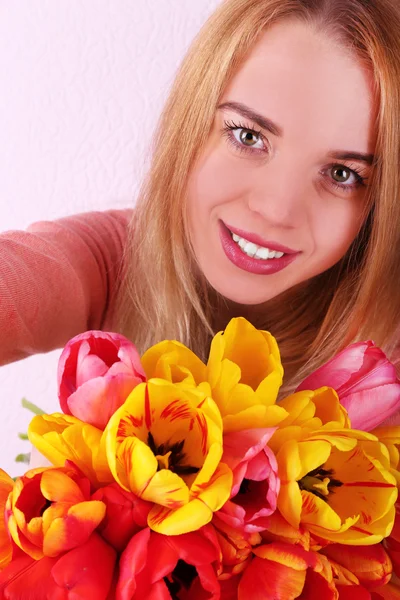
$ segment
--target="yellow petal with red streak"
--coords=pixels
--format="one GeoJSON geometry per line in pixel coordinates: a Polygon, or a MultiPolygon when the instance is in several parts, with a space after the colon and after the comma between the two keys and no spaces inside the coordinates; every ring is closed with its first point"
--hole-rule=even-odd
{"type": "Polygon", "coordinates": [[[139,494],[144,500],[155,503],[168,508],[174,510],[188,503],[189,499],[189,489],[181,477],[175,473],[166,469],[162,469],[153,475],[145,489],[139,494]]]}
{"type": "Polygon", "coordinates": [[[198,497],[189,501],[186,505],[174,510],[170,510],[166,508],[155,505],[151,510],[148,517],[148,524],[150,528],[159,533],[166,535],[178,535],[196,530],[210,522],[214,512],[220,508],[229,499],[232,482],[232,474],[229,468],[221,462],[218,468],[217,472],[198,497]]]}
{"type": "Polygon", "coordinates": [[[107,439],[107,456],[110,469],[115,479],[122,487],[128,491],[132,491],[138,495],[141,496],[158,469],[158,463],[153,453],[148,446],[136,437],[128,437],[124,439],[116,451],[114,451],[113,443],[115,439],[110,435],[107,439]]]}

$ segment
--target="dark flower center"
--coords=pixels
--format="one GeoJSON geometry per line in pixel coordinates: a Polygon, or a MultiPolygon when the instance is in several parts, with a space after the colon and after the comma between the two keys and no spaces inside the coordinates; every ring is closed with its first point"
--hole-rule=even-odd
{"type": "Polygon", "coordinates": [[[151,432],[148,432],[148,438],[147,442],[149,447],[152,451],[158,461],[158,470],[168,469],[180,475],[189,475],[197,473],[200,469],[197,467],[186,464],[181,464],[186,460],[186,455],[183,450],[185,441],[183,440],[170,444],[168,443],[157,445],[151,432]]]}
{"type": "Polygon", "coordinates": [[[342,482],[334,478],[334,473],[333,469],[324,469],[323,465],[310,472],[297,482],[301,491],[302,490],[309,491],[327,503],[329,494],[334,493],[335,488],[342,486],[342,482]]]}
{"type": "Polygon", "coordinates": [[[197,575],[197,571],[195,567],[186,563],[182,560],[179,560],[174,570],[169,576],[164,578],[164,582],[166,583],[168,590],[171,596],[172,600],[179,600],[179,592],[183,589],[188,590],[197,575]]]}
{"type": "Polygon", "coordinates": [[[244,494],[249,492],[250,488],[250,485],[251,481],[247,479],[243,479],[238,493],[240,494],[244,494]]]}

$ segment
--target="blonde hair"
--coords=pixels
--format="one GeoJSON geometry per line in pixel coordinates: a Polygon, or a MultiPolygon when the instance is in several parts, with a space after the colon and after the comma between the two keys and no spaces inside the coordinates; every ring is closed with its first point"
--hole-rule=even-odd
{"type": "Polygon", "coordinates": [[[328,271],[266,303],[264,315],[257,317],[256,326],[271,331],[278,340],[285,370],[285,391],[289,391],[306,375],[353,340],[372,339],[393,358],[397,343],[396,328],[399,315],[400,247],[399,159],[400,123],[400,13],[395,0],[225,0],[209,19],[194,41],[179,71],[159,123],[155,137],[151,168],[142,186],[131,225],[123,275],[118,298],[115,327],[133,340],[141,351],[163,339],[178,339],[204,359],[215,327],[213,316],[223,310],[225,300],[212,290],[197,266],[186,229],[185,200],[188,177],[207,141],[223,91],[262,32],[275,23],[288,19],[299,18],[335,38],[369,65],[374,79],[379,108],[377,119],[377,159],[369,191],[370,195],[369,212],[361,231],[345,257],[328,271]]]}

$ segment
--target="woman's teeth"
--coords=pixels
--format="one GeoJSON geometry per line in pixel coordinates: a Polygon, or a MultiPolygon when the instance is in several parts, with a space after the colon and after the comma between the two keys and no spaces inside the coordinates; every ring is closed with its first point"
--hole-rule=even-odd
{"type": "Polygon", "coordinates": [[[262,247],[255,244],[233,233],[232,234],[232,238],[239,246],[244,253],[250,257],[262,260],[267,260],[275,258],[280,258],[285,254],[282,252],[269,250],[268,248],[262,247]]]}

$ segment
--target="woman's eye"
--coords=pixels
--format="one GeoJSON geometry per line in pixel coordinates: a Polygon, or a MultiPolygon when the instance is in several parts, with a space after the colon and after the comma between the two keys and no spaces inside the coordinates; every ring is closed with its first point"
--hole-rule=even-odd
{"type": "Polygon", "coordinates": [[[324,173],[325,177],[328,176],[331,187],[332,186],[336,189],[347,192],[351,192],[362,187],[365,187],[368,179],[356,165],[352,169],[343,165],[337,164],[329,166],[324,173]]]}
{"type": "Polygon", "coordinates": [[[222,131],[223,135],[227,138],[228,143],[232,145],[236,151],[249,153],[252,155],[263,154],[268,153],[268,145],[264,137],[261,132],[249,127],[244,126],[243,124],[225,121],[222,131]]]}
{"type": "Polygon", "coordinates": [[[342,184],[348,183],[352,184],[357,182],[357,176],[352,170],[340,165],[336,165],[331,168],[331,175],[335,182],[342,184]]]}
{"type": "Polygon", "coordinates": [[[239,128],[231,130],[236,140],[244,146],[251,148],[263,149],[264,145],[262,140],[259,134],[249,129],[239,128]]]}

